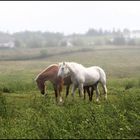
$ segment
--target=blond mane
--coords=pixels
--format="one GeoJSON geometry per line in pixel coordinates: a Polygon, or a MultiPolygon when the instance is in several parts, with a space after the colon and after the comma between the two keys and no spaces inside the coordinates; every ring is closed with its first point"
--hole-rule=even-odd
{"type": "Polygon", "coordinates": [[[52,64],[50,65],[38,74],[34,80],[36,81],[41,74],[42,74],[48,69],[53,66],[58,66],[58,64],[52,64]]]}

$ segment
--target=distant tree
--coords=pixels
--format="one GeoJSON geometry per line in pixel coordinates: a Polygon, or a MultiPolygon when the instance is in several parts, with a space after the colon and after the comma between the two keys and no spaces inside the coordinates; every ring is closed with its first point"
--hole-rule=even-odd
{"type": "Polygon", "coordinates": [[[98,35],[98,31],[92,28],[91,28],[87,31],[86,35],[90,36],[94,36],[98,35]]]}
{"type": "Polygon", "coordinates": [[[29,31],[26,31],[22,32],[14,33],[13,36],[15,38],[16,42],[16,46],[35,48],[41,47],[56,46],[58,45],[59,41],[63,38],[63,34],[59,33],[45,32],[39,32],[41,31],[33,32],[29,31]]]}
{"type": "Polygon", "coordinates": [[[98,33],[99,35],[103,35],[103,31],[102,28],[100,28],[98,33]]]}
{"type": "Polygon", "coordinates": [[[47,50],[41,50],[40,53],[40,57],[42,58],[47,56],[48,54],[47,50]]]}
{"type": "Polygon", "coordinates": [[[129,29],[125,28],[123,31],[123,34],[130,34],[130,33],[129,29]]]}
{"type": "Polygon", "coordinates": [[[127,43],[127,45],[136,45],[136,43],[134,39],[129,39],[127,43]]]}
{"type": "Polygon", "coordinates": [[[118,36],[120,37],[115,37],[113,43],[115,45],[125,45],[125,38],[122,36],[118,36]]]}
{"type": "Polygon", "coordinates": [[[83,39],[81,38],[77,38],[75,39],[74,39],[70,42],[75,46],[84,46],[85,44],[83,39]]]}
{"type": "Polygon", "coordinates": [[[111,35],[111,31],[107,30],[104,30],[104,35],[108,35],[106,36],[111,35]]]}
{"type": "Polygon", "coordinates": [[[59,43],[59,46],[67,46],[67,41],[63,40],[59,43]]]}
{"type": "Polygon", "coordinates": [[[15,42],[15,47],[19,48],[20,47],[22,46],[22,43],[18,40],[17,39],[13,42],[15,42]]]}

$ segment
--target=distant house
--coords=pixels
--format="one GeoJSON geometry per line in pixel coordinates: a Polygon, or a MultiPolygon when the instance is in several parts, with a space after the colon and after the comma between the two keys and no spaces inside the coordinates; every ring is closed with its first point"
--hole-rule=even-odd
{"type": "Polygon", "coordinates": [[[66,44],[67,47],[73,47],[73,44],[69,41],[67,41],[66,44]]]}
{"type": "Polygon", "coordinates": [[[8,41],[10,42],[4,42],[0,43],[0,48],[14,48],[15,47],[15,43],[12,41],[8,41]]]}
{"type": "Polygon", "coordinates": [[[123,32],[123,37],[127,40],[131,39],[130,38],[131,32],[129,31],[125,31],[127,32],[123,32]]]}
{"type": "Polygon", "coordinates": [[[130,38],[140,38],[140,30],[135,30],[130,33],[130,38]]]}
{"type": "Polygon", "coordinates": [[[95,42],[93,41],[91,41],[87,43],[89,44],[87,45],[91,46],[95,45],[95,42]]]}
{"type": "Polygon", "coordinates": [[[60,46],[73,47],[73,44],[71,40],[66,38],[62,39],[58,44],[60,46]]]}

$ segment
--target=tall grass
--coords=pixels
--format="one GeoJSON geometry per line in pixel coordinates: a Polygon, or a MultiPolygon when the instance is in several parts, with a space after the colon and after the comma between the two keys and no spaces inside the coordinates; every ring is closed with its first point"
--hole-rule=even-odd
{"type": "Polygon", "coordinates": [[[125,92],[118,95],[116,95],[117,101],[114,102],[113,100],[103,101],[101,103],[97,104],[94,102],[85,101],[81,100],[77,97],[77,99],[72,102],[70,98],[63,104],[58,105],[54,101],[53,97],[49,96],[46,98],[40,96],[40,97],[35,94],[31,96],[26,98],[23,104],[26,103],[26,106],[20,105],[20,103],[16,103],[12,106],[10,110],[8,108],[10,107],[10,103],[7,98],[3,95],[1,95],[0,100],[4,100],[1,106],[3,114],[0,116],[1,120],[0,134],[0,138],[21,138],[48,139],[56,139],[54,138],[62,139],[60,138],[67,139],[90,139],[94,138],[96,139],[100,138],[107,139],[112,139],[117,138],[115,139],[126,138],[140,138],[140,133],[139,129],[140,125],[139,122],[140,98],[140,94],[136,91],[134,97],[132,93],[125,92]],[[9,111],[12,109],[12,112],[9,111]]]}

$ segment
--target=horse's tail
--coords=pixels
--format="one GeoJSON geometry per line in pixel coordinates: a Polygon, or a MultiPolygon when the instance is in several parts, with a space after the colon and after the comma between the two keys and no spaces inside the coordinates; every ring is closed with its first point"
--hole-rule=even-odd
{"type": "Polygon", "coordinates": [[[98,72],[99,70],[100,77],[99,81],[105,84],[106,84],[106,76],[105,72],[102,68],[98,67],[97,68],[98,72]]]}
{"type": "Polygon", "coordinates": [[[107,96],[107,92],[106,81],[106,76],[105,72],[102,68],[98,67],[97,68],[100,74],[100,78],[99,81],[101,84],[104,90],[104,92],[107,96]]]}
{"type": "Polygon", "coordinates": [[[104,91],[105,97],[107,100],[107,93],[106,80],[106,76],[105,72],[102,68],[98,67],[99,72],[100,74],[100,78],[99,82],[100,82],[102,86],[104,91]]]}

